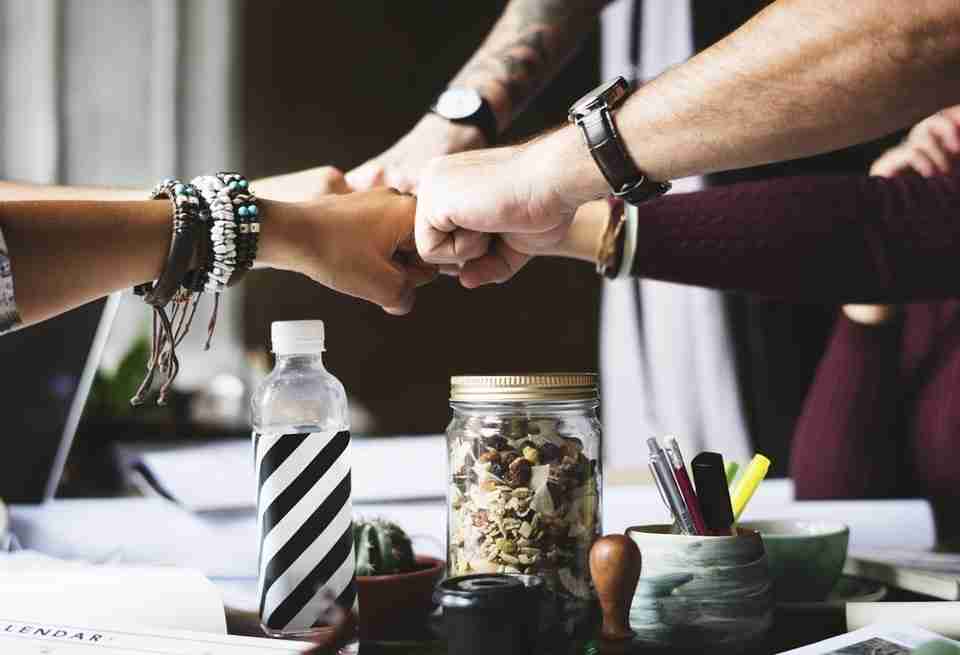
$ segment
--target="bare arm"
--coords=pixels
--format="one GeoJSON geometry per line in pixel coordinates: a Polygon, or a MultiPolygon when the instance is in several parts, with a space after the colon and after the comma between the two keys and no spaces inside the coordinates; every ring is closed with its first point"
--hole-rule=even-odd
{"type": "MultiPolygon", "coordinates": [[[[338,169],[328,166],[324,166],[257,179],[252,182],[259,197],[288,202],[304,201],[323,195],[334,193],[344,193],[348,191],[343,174],[338,169]]],[[[143,200],[150,192],[146,189],[136,189],[38,184],[0,179],[0,201],[40,200],[89,201],[132,201],[143,200]]]]}
{"type": "MultiPolygon", "coordinates": [[[[23,324],[35,323],[112,292],[157,278],[166,259],[171,237],[171,210],[169,201],[69,201],[49,200],[0,202],[0,228],[7,247],[13,278],[14,297],[23,324]]],[[[412,250],[412,228],[415,199],[386,190],[372,192],[326,196],[303,204],[261,200],[263,224],[258,260],[264,265],[296,271],[336,290],[375,302],[391,313],[405,313],[412,308],[415,287],[433,277],[433,270],[405,260],[404,252],[412,250]]]]}
{"type": "MultiPolygon", "coordinates": [[[[960,99],[960,4],[952,0],[918,0],[914,2],[890,2],[886,0],[779,0],[718,44],[638,90],[618,113],[617,122],[636,162],[655,179],[669,179],[807,156],[870,140],[911,124],[960,99]]],[[[544,152],[567,152],[579,162],[578,171],[568,173],[571,187],[588,200],[607,190],[574,128],[568,126],[540,144],[544,152]]]]}
{"type": "Polygon", "coordinates": [[[477,89],[492,105],[501,131],[509,125],[513,118],[558,71],[574,52],[587,33],[588,27],[609,0],[513,0],[481,47],[451,82],[451,86],[465,86],[477,89]]]}
{"type": "MultiPolygon", "coordinates": [[[[655,179],[667,179],[806,156],[867,140],[912,123],[960,99],[960,4],[953,0],[922,0],[894,3],[887,0],[780,0],[718,44],[639,89],[617,113],[616,122],[636,163],[655,179]]],[[[605,194],[607,186],[575,127],[567,126],[523,146],[445,157],[431,162],[421,180],[416,239],[422,256],[437,263],[464,262],[460,253],[473,251],[470,232],[546,232],[565,229],[578,205],[605,194]]],[[[470,286],[509,279],[528,259],[500,242],[494,252],[466,265],[461,279],[470,286]]]]}
{"type": "MultiPolygon", "coordinates": [[[[496,117],[498,130],[504,132],[513,119],[570,57],[588,33],[594,19],[609,0],[512,0],[486,40],[449,85],[476,89],[489,102],[496,117]]],[[[488,145],[479,129],[473,126],[453,123],[433,114],[426,114],[415,127],[388,150],[348,173],[349,186],[360,190],[383,184],[403,190],[415,190],[424,167],[431,158],[488,145]]]]}
{"type": "Polygon", "coordinates": [[[0,201],[47,200],[100,201],[132,201],[141,200],[148,196],[148,191],[144,190],[82,186],[70,186],[35,184],[26,182],[0,181],[0,201]]]}

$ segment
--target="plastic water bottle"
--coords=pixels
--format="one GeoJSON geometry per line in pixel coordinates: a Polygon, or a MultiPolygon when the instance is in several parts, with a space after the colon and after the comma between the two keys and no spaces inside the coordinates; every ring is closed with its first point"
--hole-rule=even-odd
{"type": "MultiPolygon", "coordinates": [[[[252,415],[256,476],[258,483],[257,515],[260,544],[258,590],[261,625],[267,634],[280,637],[324,637],[356,607],[355,565],[352,532],[350,437],[346,393],[340,381],[324,368],[322,357],[326,345],[322,320],[273,322],[271,337],[277,364],[252,397],[252,415]]],[[[348,651],[356,647],[356,637],[352,637],[348,651]]]]}

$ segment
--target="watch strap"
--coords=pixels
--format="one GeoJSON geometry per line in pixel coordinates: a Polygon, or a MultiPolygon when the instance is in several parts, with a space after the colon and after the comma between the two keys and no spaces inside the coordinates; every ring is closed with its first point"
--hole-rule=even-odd
{"type": "Polygon", "coordinates": [[[616,196],[632,204],[637,204],[661,195],[670,189],[670,183],[653,181],[640,171],[631,158],[618,134],[611,112],[607,107],[589,114],[578,121],[583,132],[586,143],[594,160],[616,196]]]}

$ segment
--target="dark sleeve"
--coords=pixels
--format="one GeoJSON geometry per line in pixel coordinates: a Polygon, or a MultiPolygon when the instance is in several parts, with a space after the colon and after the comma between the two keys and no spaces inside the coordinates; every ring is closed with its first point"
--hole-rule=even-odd
{"type": "Polygon", "coordinates": [[[841,314],[837,321],[827,350],[819,365],[794,431],[789,474],[794,479],[797,499],[891,497],[898,492],[901,452],[901,444],[897,436],[902,433],[902,404],[899,364],[902,320],[879,326],[868,326],[854,323],[841,314]]]}
{"type": "Polygon", "coordinates": [[[636,276],[788,299],[823,303],[866,302],[899,302],[960,296],[960,172],[927,180],[911,174],[891,179],[865,176],[799,177],[719,187],[695,193],[668,196],[639,207],[639,236],[633,272],[636,276]]]}

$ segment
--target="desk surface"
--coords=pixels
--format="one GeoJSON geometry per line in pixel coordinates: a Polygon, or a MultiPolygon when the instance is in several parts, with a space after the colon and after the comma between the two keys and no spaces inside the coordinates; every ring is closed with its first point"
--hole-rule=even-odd
{"type": "MultiPolygon", "coordinates": [[[[814,643],[846,633],[844,609],[836,607],[826,607],[818,610],[775,610],[773,627],[764,642],[749,651],[748,655],[771,655],[814,643]]],[[[442,637],[442,631],[438,618],[434,617],[430,625],[419,630],[420,634],[405,640],[387,643],[375,643],[361,642],[360,655],[377,655],[381,654],[400,655],[446,655],[448,651],[442,637]]],[[[228,612],[227,620],[229,633],[250,636],[263,636],[256,614],[247,612],[228,612]]],[[[651,649],[638,644],[598,642],[601,655],[628,655],[634,653],[652,653],[651,649]]],[[[891,589],[886,601],[922,601],[931,599],[904,591],[891,589]]],[[[562,655],[581,655],[582,647],[579,652],[571,649],[564,651],[562,655]]],[[[560,655],[546,650],[542,655],[560,655]]]]}

